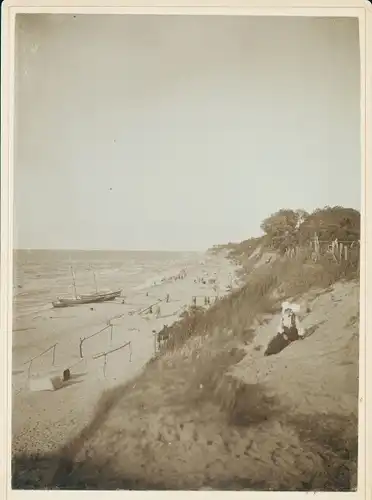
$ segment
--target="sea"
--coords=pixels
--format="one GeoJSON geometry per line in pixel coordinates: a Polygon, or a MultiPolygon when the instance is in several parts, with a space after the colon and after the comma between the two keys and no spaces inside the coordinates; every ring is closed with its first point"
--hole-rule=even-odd
{"type": "Polygon", "coordinates": [[[195,265],[203,259],[206,254],[195,252],[135,251],[100,251],[68,250],[14,250],[13,279],[13,314],[16,319],[42,311],[51,307],[51,302],[59,296],[74,294],[74,279],[77,293],[90,293],[97,289],[102,290],[122,288],[124,296],[148,288],[162,279],[174,275],[184,268],[195,265]]]}

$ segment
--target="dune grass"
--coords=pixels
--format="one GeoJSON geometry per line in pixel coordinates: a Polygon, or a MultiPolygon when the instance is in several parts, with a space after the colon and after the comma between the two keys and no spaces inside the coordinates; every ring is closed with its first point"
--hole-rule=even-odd
{"type": "MultiPolygon", "coordinates": [[[[133,458],[130,467],[124,463],[122,474],[110,473],[109,465],[100,463],[100,450],[108,446],[96,435],[109,419],[115,420],[115,412],[126,416],[120,425],[126,429],[126,420],[146,406],[144,421],[126,431],[130,437],[153,416],[165,415],[172,430],[191,415],[195,434],[194,449],[200,447],[203,435],[209,424],[215,426],[224,437],[227,465],[233,449],[246,442],[243,455],[250,469],[245,476],[231,455],[232,479],[210,476],[207,482],[211,487],[228,488],[305,490],[310,489],[347,490],[355,486],[354,466],[357,458],[356,423],[335,415],[326,415],[321,422],[315,417],[292,417],[279,399],[268,395],[261,384],[242,384],[229,374],[230,369],[246,355],[243,349],[253,338],[255,326],[265,320],[265,315],[278,311],[282,300],[299,296],[313,289],[325,289],[341,279],[355,279],[358,275],[358,262],[336,263],[324,258],[315,264],[304,257],[289,260],[281,259],[251,271],[243,287],[218,301],[207,310],[191,307],[178,322],[167,328],[168,340],[163,344],[159,357],[150,362],[132,390],[132,384],[108,391],[102,396],[91,424],[78,436],[64,447],[58,455],[50,458],[51,467],[56,470],[51,477],[41,472],[37,477],[38,487],[25,472],[26,457],[16,457],[13,470],[13,487],[22,487],[27,482],[33,487],[96,488],[172,489],[176,483],[164,472],[150,474],[126,472],[136,466],[135,460],[147,460],[133,458]],[[271,451],[265,451],[265,440],[278,440],[284,449],[291,444],[294,451],[287,455],[293,459],[304,449],[309,461],[307,465],[297,465],[294,473],[289,465],[282,465],[283,478],[272,473],[279,468],[271,451]],[[85,461],[83,465],[76,465],[74,458],[85,449],[91,450],[95,458],[85,461]],[[257,439],[262,446],[255,459],[251,458],[250,443],[257,439]]],[[[121,443],[114,429],[105,433],[131,456],[137,456],[139,443],[135,440],[121,443]]],[[[188,489],[192,477],[180,474],[179,486],[188,489]]],[[[45,467],[46,457],[36,457],[34,461],[33,475],[39,462],[45,467]]],[[[171,467],[178,456],[167,450],[171,467]]],[[[166,424],[159,424],[159,436],[167,430],[166,424]]],[[[148,445],[153,448],[153,437],[147,436],[148,445]]],[[[223,457],[223,451],[218,451],[219,456],[223,457]]]]}
{"type": "Polygon", "coordinates": [[[303,255],[298,258],[292,259],[278,259],[269,265],[254,269],[245,274],[246,283],[242,288],[219,300],[208,310],[192,307],[185,311],[181,320],[166,329],[170,339],[163,345],[162,351],[173,351],[181,347],[190,338],[195,336],[214,335],[225,337],[227,331],[232,332],[232,336],[239,339],[249,340],[249,333],[253,320],[260,315],[279,311],[281,301],[291,298],[296,298],[313,289],[324,289],[343,279],[348,280],[357,279],[359,275],[359,261],[334,262],[325,256],[315,263],[310,260],[307,255],[303,255]]]}

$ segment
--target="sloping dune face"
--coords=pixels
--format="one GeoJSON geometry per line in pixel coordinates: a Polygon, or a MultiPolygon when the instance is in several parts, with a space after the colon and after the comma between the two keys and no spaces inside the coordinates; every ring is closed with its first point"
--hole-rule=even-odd
{"type": "Polygon", "coordinates": [[[92,424],[64,450],[53,478],[53,485],[66,488],[133,489],[202,489],[349,490],[356,487],[358,386],[359,285],[355,282],[339,283],[330,288],[304,296],[308,308],[301,321],[309,334],[306,339],[293,343],[277,355],[264,358],[263,351],[269,338],[274,334],[278,319],[276,314],[256,322],[253,340],[247,345],[226,333],[223,344],[212,335],[190,339],[183,347],[150,364],[135,384],[104,395],[92,424]]]}

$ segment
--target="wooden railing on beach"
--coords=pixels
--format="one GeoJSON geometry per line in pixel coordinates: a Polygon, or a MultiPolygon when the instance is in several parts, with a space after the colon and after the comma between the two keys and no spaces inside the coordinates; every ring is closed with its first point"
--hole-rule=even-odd
{"type": "MultiPolygon", "coordinates": [[[[104,364],[103,371],[106,378],[106,367],[110,354],[128,347],[130,355],[129,362],[132,362],[132,341],[125,342],[122,346],[112,348],[112,344],[114,333],[114,328],[116,325],[112,322],[127,316],[150,314],[155,314],[159,318],[163,318],[175,316],[189,307],[193,307],[197,306],[197,299],[202,299],[205,307],[212,304],[211,299],[216,302],[221,297],[218,295],[195,295],[191,297],[191,302],[190,306],[185,305],[174,311],[170,314],[165,316],[161,316],[160,304],[164,303],[168,303],[171,295],[167,294],[165,298],[157,300],[148,306],[111,317],[103,327],[88,335],[80,338],[77,347],[79,361],[75,361],[72,365],[66,366],[64,371],[67,371],[82,362],[83,360],[104,358],[104,364]],[[85,356],[84,349],[85,343],[107,331],[110,330],[109,339],[109,350],[103,352],[90,354],[89,356],[85,356]]],[[[31,377],[31,371],[35,360],[43,357],[52,351],[51,366],[55,367],[56,351],[60,343],[56,342],[51,346],[24,362],[21,366],[28,365],[27,374],[27,382],[31,377]]],[[[154,355],[157,355],[157,345],[158,341],[157,332],[153,331],[155,340],[154,345],[154,355]]]]}

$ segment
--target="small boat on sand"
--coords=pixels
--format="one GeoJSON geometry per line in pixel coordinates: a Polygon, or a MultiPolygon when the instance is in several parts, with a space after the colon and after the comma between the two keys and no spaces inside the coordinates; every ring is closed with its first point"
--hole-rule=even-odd
{"type": "Polygon", "coordinates": [[[105,300],[103,301],[110,300],[115,299],[115,298],[120,296],[122,291],[121,289],[115,291],[109,290],[103,290],[100,292],[95,292],[88,294],[82,294],[78,295],[83,299],[87,299],[89,300],[97,298],[101,300],[99,301],[105,300]]]}
{"type": "MultiPolygon", "coordinates": [[[[57,300],[52,302],[53,307],[56,308],[72,306],[83,304],[96,303],[104,302],[113,300],[121,295],[122,291],[121,289],[115,290],[102,291],[98,291],[97,286],[96,287],[96,291],[88,294],[77,294],[76,289],[75,275],[73,269],[71,268],[73,283],[75,294],[69,297],[57,297],[57,300]]],[[[96,284],[96,278],[95,281],[96,284]]]]}
{"type": "Polygon", "coordinates": [[[117,291],[112,291],[93,293],[92,294],[78,295],[70,297],[58,297],[56,301],[53,302],[53,307],[65,307],[83,304],[96,303],[104,302],[113,300],[121,295],[122,290],[115,290],[117,291]]]}

